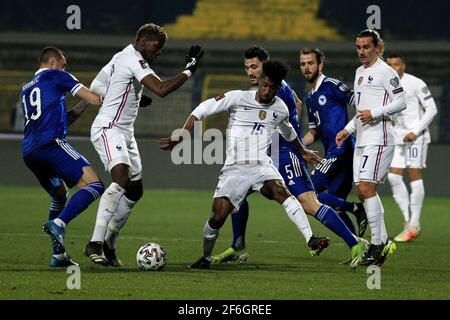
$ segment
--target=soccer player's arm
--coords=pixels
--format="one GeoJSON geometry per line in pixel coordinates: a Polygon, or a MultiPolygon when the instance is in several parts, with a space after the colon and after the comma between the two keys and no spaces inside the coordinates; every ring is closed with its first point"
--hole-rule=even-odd
{"type": "Polygon", "coordinates": [[[390,116],[403,110],[407,108],[405,93],[402,86],[398,75],[396,71],[390,68],[389,68],[385,75],[383,80],[383,84],[384,88],[388,94],[390,101],[387,105],[376,106],[372,106],[370,111],[371,113],[372,119],[377,119],[383,116],[390,116]]]}
{"type": "MultiPolygon", "coordinates": [[[[91,83],[89,90],[99,96],[103,97],[106,95],[108,80],[108,73],[104,67],[97,75],[91,83]]],[[[68,121],[69,126],[76,121],[87,108],[89,103],[85,100],[81,100],[77,105],[71,109],[67,111],[68,121]]]]}
{"type": "Polygon", "coordinates": [[[342,130],[337,133],[336,137],[335,142],[338,147],[342,145],[345,140],[354,132],[355,132],[356,128],[355,122],[356,120],[356,116],[352,118],[342,130]]]}
{"type": "Polygon", "coordinates": [[[312,164],[312,165],[316,165],[320,163],[322,159],[319,156],[317,151],[310,150],[305,147],[298,137],[296,132],[290,123],[287,115],[280,123],[278,127],[284,139],[292,143],[301,154],[305,161],[312,164]]]}
{"type": "Polygon", "coordinates": [[[138,61],[131,66],[137,71],[135,76],[144,86],[160,97],[164,97],[176,90],[184,83],[187,81],[190,76],[194,73],[198,66],[198,64],[204,53],[203,49],[199,46],[196,45],[191,47],[189,51],[186,55],[186,63],[185,70],[174,77],[166,80],[161,80],[148,66],[148,64],[138,61]],[[146,72],[146,69],[149,69],[153,72],[146,72]],[[144,77],[140,75],[145,74],[144,77]]]}
{"type": "Polygon", "coordinates": [[[231,91],[226,93],[207,100],[201,103],[193,110],[191,114],[187,119],[181,130],[170,137],[160,138],[160,148],[164,150],[171,150],[179,143],[183,140],[183,136],[189,134],[192,130],[196,121],[199,121],[211,115],[228,110],[234,105],[235,98],[243,91],[231,91]]]}
{"type": "Polygon", "coordinates": [[[318,137],[317,125],[317,121],[315,116],[313,114],[311,109],[307,106],[305,107],[307,107],[309,123],[309,130],[305,135],[303,138],[303,141],[306,146],[308,146],[314,143],[318,137]]]}
{"type": "Polygon", "coordinates": [[[425,83],[421,79],[417,86],[415,94],[419,100],[421,105],[425,110],[425,111],[422,117],[419,121],[416,128],[409,133],[404,137],[405,142],[411,142],[415,140],[417,136],[421,135],[430,124],[437,113],[437,107],[433,97],[430,91],[425,83]]]}

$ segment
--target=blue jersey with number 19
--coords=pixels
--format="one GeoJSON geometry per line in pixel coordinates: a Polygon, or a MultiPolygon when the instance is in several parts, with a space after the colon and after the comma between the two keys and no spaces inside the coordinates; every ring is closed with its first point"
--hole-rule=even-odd
{"type": "Polygon", "coordinates": [[[41,147],[58,138],[64,140],[67,133],[67,119],[65,103],[66,93],[70,92],[74,97],[82,85],[74,76],[67,72],[53,69],[44,68],[37,71],[31,81],[22,87],[21,100],[25,118],[25,123],[24,138],[22,142],[22,151],[24,156],[37,148],[41,147]]]}

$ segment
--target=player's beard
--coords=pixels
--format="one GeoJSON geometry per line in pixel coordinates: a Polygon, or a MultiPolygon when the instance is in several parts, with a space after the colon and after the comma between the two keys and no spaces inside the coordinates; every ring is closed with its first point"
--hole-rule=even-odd
{"type": "Polygon", "coordinates": [[[311,73],[311,78],[309,79],[305,79],[310,83],[314,83],[318,77],[319,73],[319,70],[315,70],[317,71],[313,73],[311,73]]]}

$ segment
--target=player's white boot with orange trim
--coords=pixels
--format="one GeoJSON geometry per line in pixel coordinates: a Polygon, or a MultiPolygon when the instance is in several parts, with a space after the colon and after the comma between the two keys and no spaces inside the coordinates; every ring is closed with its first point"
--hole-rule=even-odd
{"type": "Polygon", "coordinates": [[[417,237],[419,237],[418,236],[420,232],[420,226],[414,227],[408,224],[405,224],[405,227],[403,231],[393,239],[398,242],[407,242],[417,237]]]}
{"type": "Polygon", "coordinates": [[[406,242],[410,240],[409,235],[409,230],[408,223],[405,223],[403,231],[397,235],[394,239],[397,242],[406,242]]]}

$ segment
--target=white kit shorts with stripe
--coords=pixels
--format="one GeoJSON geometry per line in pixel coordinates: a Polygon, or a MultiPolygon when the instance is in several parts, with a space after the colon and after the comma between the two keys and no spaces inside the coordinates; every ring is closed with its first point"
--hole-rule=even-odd
{"type": "Polygon", "coordinates": [[[221,171],[221,175],[219,177],[219,181],[215,191],[214,198],[227,197],[234,207],[238,208],[244,199],[250,191],[259,191],[264,184],[265,181],[272,180],[280,180],[284,185],[283,177],[272,163],[267,164],[247,165],[236,165],[224,166],[221,171]]]}
{"type": "Polygon", "coordinates": [[[105,167],[105,170],[109,172],[116,165],[121,163],[129,166],[131,181],[134,181],[142,179],[142,165],[137,143],[133,135],[128,134],[122,130],[114,126],[110,128],[106,127],[100,128],[91,128],[91,141],[105,167]]]}
{"type": "Polygon", "coordinates": [[[396,145],[395,147],[394,156],[390,167],[399,168],[417,168],[421,169],[426,168],[426,163],[428,147],[427,143],[419,144],[412,144],[396,145]]]}
{"type": "Polygon", "coordinates": [[[371,181],[377,183],[384,183],[388,173],[394,153],[395,145],[390,145],[386,146],[382,145],[367,145],[369,146],[355,147],[353,163],[353,177],[356,184],[362,181],[371,181]]]}

